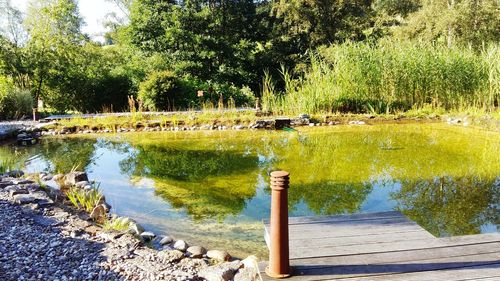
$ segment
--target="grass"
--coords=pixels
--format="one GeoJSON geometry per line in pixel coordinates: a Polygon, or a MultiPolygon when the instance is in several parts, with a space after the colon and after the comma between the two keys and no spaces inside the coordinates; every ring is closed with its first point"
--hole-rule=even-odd
{"type": "Polygon", "coordinates": [[[128,218],[124,217],[117,217],[115,218],[109,219],[104,222],[102,226],[104,230],[111,231],[109,230],[122,231],[126,231],[129,229],[130,221],[128,218]]]}
{"type": "Polygon", "coordinates": [[[86,190],[75,187],[70,187],[66,193],[67,196],[71,203],[78,209],[82,209],[90,213],[96,206],[100,204],[102,197],[102,195],[99,190],[99,186],[93,186],[90,190],[86,190]]]}
{"type": "Polygon", "coordinates": [[[321,49],[311,57],[311,66],[302,77],[296,78],[286,70],[281,71],[285,86],[284,92],[277,92],[272,81],[267,75],[264,79],[262,97],[263,109],[276,113],[294,115],[301,113],[318,114],[341,112],[384,114],[405,112],[412,109],[417,110],[428,107],[450,111],[463,111],[471,108],[489,112],[494,111],[500,99],[500,45],[495,45],[478,53],[466,48],[448,48],[425,44],[384,41],[376,45],[361,43],[348,43],[321,49]]]}

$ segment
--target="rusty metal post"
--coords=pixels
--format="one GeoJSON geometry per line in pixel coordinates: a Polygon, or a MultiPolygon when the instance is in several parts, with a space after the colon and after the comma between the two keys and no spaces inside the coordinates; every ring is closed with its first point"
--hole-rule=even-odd
{"type": "Polygon", "coordinates": [[[270,246],[269,265],[266,269],[266,274],[273,278],[285,278],[291,276],[291,270],[289,262],[289,243],[288,220],[288,199],[289,177],[289,173],[284,171],[276,171],[271,173],[271,187],[272,191],[271,202],[270,231],[270,246]]]}

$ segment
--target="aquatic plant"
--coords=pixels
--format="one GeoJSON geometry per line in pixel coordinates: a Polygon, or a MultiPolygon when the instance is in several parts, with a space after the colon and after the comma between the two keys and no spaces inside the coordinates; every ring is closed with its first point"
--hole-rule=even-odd
{"type": "Polygon", "coordinates": [[[128,218],[124,217],[114,217],[116,218],[106,219],[104,222],[102,226],[104,230],[126,231],[129,229],[130,221],[128,218]]]}
{"type": "Polygon", "coordinates": [[[74,187],[70,187],[66,194],[71,203],[78,209],[82,209],[90,213],[95,207],[101,203],[102,195],[99,190],[99,185],[95,185],[91,188],[87,190],[74,187]]]}

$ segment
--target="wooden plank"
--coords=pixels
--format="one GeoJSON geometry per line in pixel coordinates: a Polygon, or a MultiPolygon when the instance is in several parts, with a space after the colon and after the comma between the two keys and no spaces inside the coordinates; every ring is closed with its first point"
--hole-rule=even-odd
{"type": "MultiPolygon", "coordinates": [[[[346,265],[334,265],[329,267],[319,268],[309,268],[303,265],[293,267],[293,276],[290,280],[354,280],[373,280],[379,276],[383,276],[382,281],[389,276],[415,272],[434,272],[442,270],[447,270],[451,269],[458,270],[462,268],[469,268],[478,266],[489,265],[496,268],[500,262],[500,252],[481,254],[433,259],[428,259],[409,262],[381,263],[375,264],[368,264],[358,263],[346,265]]],[[[492,276],[488,274],[485,277],[492,276]]],[[[419,280],[428,280],[424,278],[419,280]]]]}
{"type": "Polygon", "coordinates": [[[340,255],[348,255],[370,253],[401,251],[417,249],[427,249],[444,247],[456,245],[469,245],[488,242],[495,242],[500,241],[500,234],[494,235],[484,234],[477,238],[464,236],[456,237],[452,240],[447,239],[443,240],[439,239],[430,239],[390,242],[385,242],[362,245],[334,246],[330,246],[310,248],[304,248],[299,252],[290,251],[290,259],[324,257],[340,255]]]}
{"type": "MultiPolygon", "coordinates": [[[[344,278],[334,279],[332,280],[350,281],[356,280],[357,281],[420,281],[424,280],[429,281],[465,281],[480,280],[485,281],[496,280],[500,280],[500,262],[486,265],[473,266],[467,267],[457,268],[442,270],[429,271],[406,273],[386,275],[373,276],[349,278],[344,278]]],[[[333,279],[326,278],[323,276],[313,280],[331,280],[333,279]]]]}
{"type": "Polygon", "coordinates": [[[317,229],[323,229],[328,228],[334,230],[341,228],[350,228],[377,227],[382,227],[400,225],[419,225],[403,217],[396,217],[394,218],[382,218],[378,220],[364,220],[352,221],[330,222],[320,222],[313,224],[306,224],[290,225],[288,230],[293,231],[300,232],[304,230],[307,231],[313,231],[317,229]]]}
{"type": "Polygon", "coordinates": [[[429,259],[462,256],[477,254],[498,252],[500,248],[500,242],[493,242],[489,243],[484,243],[469,245],[462,245],[439,248],[427,249],[422,249],[394,252],[389,252],[366,254],[339,256],[304,259],[295,259],[290,261],[292,266],[308,265],[310,268],[337,265],[362,264],[392,263],[399,262],[408,262],[429,259]]]}
{"type": "MultiPolygon", "coordinates": [[[[399,212],[395,211],[387,211],[389,212],[366,213],[345,215],[323,216],[317,217],[319,216],[299,217],[289,217],[289,225],[308,224],[322,222],[336,222],[347,221],[370,220],[376,220],[386,218],[404,217],[404,215],[399,212]]],[[[270,222],[266,219],[263,223],[267,224],[270,222]]]]}
{"type": "Polygon", "coordinates": [[[306,265],[294,266],[294,273],[301,276],[328,276],[332,278],[365,276],[411,272],[429,271],[446,269],[468,267],[496,263],[500,263],[500,252],[476,254],[471,255],[421,260],[406,262],[367,264],[334,265],[320,268],[316,267],[310,267],[306,265]]]}
{"type": "Polygon", "coordinates": [[[324,247],[331,246],[363,245],[384,242],[393,242],[414,240],[433,239],[435,238],[429,233],[424,231],[407,231],[409,232],[381,233],[365,235],[354,235],[342,237],[318,238],[318,237],[295,239],[290,239],[291,250],[300,251],[304,248],[324,247]]]}

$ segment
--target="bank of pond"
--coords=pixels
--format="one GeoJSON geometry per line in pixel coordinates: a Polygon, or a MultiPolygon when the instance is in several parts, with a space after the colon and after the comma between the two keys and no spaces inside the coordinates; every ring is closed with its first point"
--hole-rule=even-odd
{"type": "Polygon", "coordinates": [[[262,219],[268,218],[270,209],[269,172],[279,169],[289,171],[291,175],[289,194],[290,216],[313,216],[398,210],[436,236],[463,235],[498,231],[500,224],[500,133],[441,123],[410,123],[406,124],[381,124],[370,126],[345,125],[322,127],[298,127],[292,131],[178,131],[96,135],[96,134],[44,137],[39,145],[28,147],[0,146],[0,156],[4,159],[13,159],[11,165],[33,172],[66,173],[76,168],[86,171],[90,177],[100,182],[101,191],[118,215],[129,217],[159,234],[164,233],[213,248],[224,248],[236,256],[256,254],[263,258],[267,256],[263,235],[262,219]]]}

